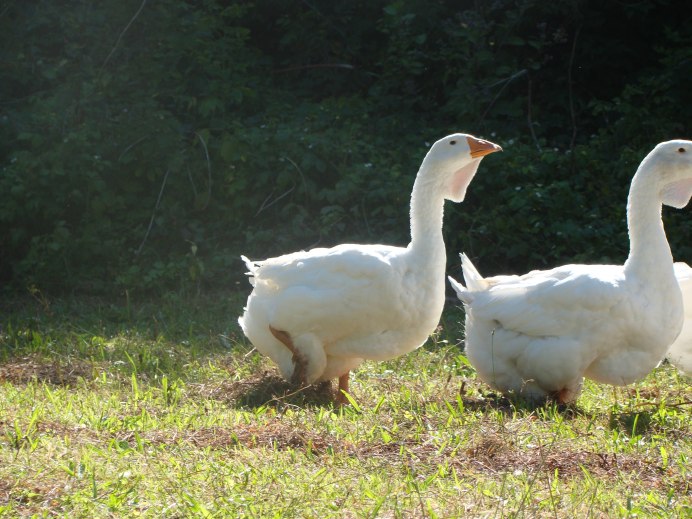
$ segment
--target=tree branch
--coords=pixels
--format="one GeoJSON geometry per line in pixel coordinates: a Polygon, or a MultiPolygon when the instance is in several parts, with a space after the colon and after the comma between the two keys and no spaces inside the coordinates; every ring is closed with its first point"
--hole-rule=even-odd
{"type": "Polygon", "coordinates": [[[117,48],[124,34],[128,30],[135,20],[139,15],[143,9],[145,5],[147,0],[142,0],[141,5],[132,18],[121,32],[117,39],[115,44],[106,58],[103,63],[99,71],[99,75],[101,73],[112,56],[117,48]]]}
{"type": "Polygon", "coordinates": [[[139,255],[141,252],[150,232],[152,228],[155,216],[156,211],[159,207],[162,196],[165,186],[168,177],[170,173],[170,168],[165,174],[155,206],[152,212],[152,214],[147,230],[143,239],[140,245],[136,251],[135,250],[135,255],[139,255]]]}

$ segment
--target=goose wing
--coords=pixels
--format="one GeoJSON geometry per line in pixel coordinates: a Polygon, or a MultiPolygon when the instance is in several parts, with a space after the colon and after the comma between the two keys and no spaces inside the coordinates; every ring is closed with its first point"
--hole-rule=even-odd
{"type": "Polygon", "coordinates": [[[405,249],[394,247],[344,244],[330,249],[315,249],[305,252],[299,252],[254,263],[251,271],[255,287],[253,297],[263,298],[267,306],[270,320],[275,327],[286,330],[294,334],[309,332],[316,333],[328,342],[345,336],[368,333],[391,325],[392,316],[399,315],[405,302],[402,272],[398,260],[405,249]]]}
{"type": "Polygon", "coordinates": [[[579,334],[583,327],[606,318],[616,311],[625,296],[621,287],[624,277],[621,267],[602,265],[568,265],[547,271],[534,271],[522,276],[500,276],[496,278],[486,278],[488,289],[475,293],[471,307],[475,318],[495,320],[504,328],[529,336],[541,337],[579,334]]]}

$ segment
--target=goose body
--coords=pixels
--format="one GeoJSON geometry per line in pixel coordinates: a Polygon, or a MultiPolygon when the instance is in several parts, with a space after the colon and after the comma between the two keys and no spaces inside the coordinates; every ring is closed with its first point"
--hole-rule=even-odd
{"type": "Polygon", "coordinates": [[[692,376],[692,268],[684,262],[676,262],[674,265],[677,279],[683,295],[684,319],[682,330],[676,340],[670,347],[667,354],[667,359],[682,372],[688,376],[692,376]]]}
{"type": "Polygon", "coordinates": [[[677,140],[659,144],[641,163],[632,181],[627,206],[630,241],[630,253],[625,265],[567,265],[544,271],[534,271],[521,276],[482,277],[468,258],[462,254],[462,268],[466,286],[449,279],[466,309],[466,353],[482,380],[502,392],[513,392],[535,400],[552,397],[564,403],[576,399],[581,390],[583,377],[614,385],[626,385],[644,377],[659,363],[680,332],[683,322],[683,302],[661,218],[662,203],[682,209],[692,196],[692,141],[677,140]]]}
{"type": "Polygon", "coordinates": [[[409,352],[423,344],[438,323],[444,304],[444,275],[446,260],[442,229],[444,199],[461,202],[484,154],[500,150],[499,146],[464,134],[453,134],[437,141],[428,152],[418,172],[411,197],[411,241],[407,247],[380,245],[343,244],[330,248],[320,248],[292,253],[262,261],[251,261],[244,257],[254,287],[239,322],[244,332],[258,351],[270,357],[278,366],[284,378],[300,384],[310,384],[338,377],[340,390],[348,391],[348,373],[365,359],[387,360],[409,352]]]}

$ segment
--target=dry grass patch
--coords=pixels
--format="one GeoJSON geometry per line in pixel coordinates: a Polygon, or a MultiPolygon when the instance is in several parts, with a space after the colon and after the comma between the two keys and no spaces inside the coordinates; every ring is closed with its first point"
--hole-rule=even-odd
{"type": "Polygon", "coordinates": [[[93,362],[74,358],[56,359],[43,357],[36,354],[8,360],[0,364],[0,383],[5,382],[17,385],[23,385],[35,381],[56,385],[74,387],[81,381],[93,378],[96,367],[93,362]]]}

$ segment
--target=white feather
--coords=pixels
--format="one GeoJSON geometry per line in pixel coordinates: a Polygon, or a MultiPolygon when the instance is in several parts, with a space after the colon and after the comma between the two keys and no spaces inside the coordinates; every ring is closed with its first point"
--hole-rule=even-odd
{"type": "MultiPolygon", "coordinates": [[[[562,401],[570,401],[578,397],[584,376],[603,383],[625,385],[642,378],[657,366],[679,333],[683,323],[682,295],[674,271],[672,258],[661,220],[661,206],[665,201],[676,203],[690,199],[692,186],[692,141],[670,141],[658,145],[643,161],[633,179],[628,200],[628,222],[631,244],[630,255],[624,266],[608,265],[567,265],[545,271],[534,271],[522,276],[500,276],[483,279],[467,257],[461,256],[467,288],[457,284],[455,288],[466,307],[466,351],[480,378],[500,391],[520,393],[531,398],[541,399],[554,394],[562,401]]],[[[682,341],[681,349],[689,347],[689,342],[682,341]]]]}
{"type": "Polygon", "coordinates": [[[349,244],[292,253],[254,263],[243,257],[255,284],[239,322],[244,332],[258,350],[275,361],[285,379],[292,378],[298,362],[305,362],[304,382],[310,383],[342,376],[366,359],[385,360],[407,353],[423,344],[438,324],[444,303],[444,273],[446,258],[441,228],[445,198],[461,202],[483,155],[501,149],[497,146],[463,134],[454,134],[437,141],[425,157],[416,179],[411,197],[411,242],[408,247],[349,244]],[[287,333],[303,360],[296,360],[288,347],[271,332],[271,328],[287,333]]]}
{"type": "Polygon", "coordinates": [[[685,318],[681,332],[669,349],[667,355],[667,357],[671,363],[688,376],[692,376],[692,268],[685,263],[681,262],[674,263],[676,277],[680,286],[682,292],[685,318]]]}

